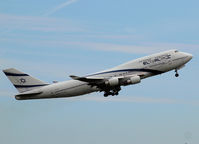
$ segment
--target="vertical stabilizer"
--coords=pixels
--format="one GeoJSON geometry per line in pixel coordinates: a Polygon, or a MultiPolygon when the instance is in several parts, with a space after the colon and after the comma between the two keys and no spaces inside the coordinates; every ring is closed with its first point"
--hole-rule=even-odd
{"type": "Polygon", "coordinates": [[[3,70],[4,73],[15,87],[20,93],[31,90],[47,85],[48,85],[48,84],[31,76],[16,69],[12,68],[8,69],[3,70]]]}

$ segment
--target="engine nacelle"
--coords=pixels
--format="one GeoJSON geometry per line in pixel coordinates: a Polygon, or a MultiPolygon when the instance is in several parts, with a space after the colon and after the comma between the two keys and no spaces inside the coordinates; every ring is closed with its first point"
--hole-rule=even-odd
{"type": "Polygon", "coordinates": [[[115,86],[119,85],[119,79],[117,78],[112,78],[105,82],[106,85],[115,86]]]}
{"type": "Polygon", "coordinates": [[[126,81],[128,85],[129,84],[136,84],[141,82],[140,76],[135,76],[131,77],[126,81]]]}

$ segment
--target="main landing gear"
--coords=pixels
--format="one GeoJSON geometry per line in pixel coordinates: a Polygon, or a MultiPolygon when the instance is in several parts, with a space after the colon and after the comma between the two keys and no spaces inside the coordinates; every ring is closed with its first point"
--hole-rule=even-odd
{"type": "Polygon", "coordinates": [[[104,97],[108,97],[110,95],[114,96],[119,94],[119,92],[121,89],[122,88],[118,87],[117,88],[110,90],[105,91],[104,93],[104,97]]]}
{"type": "Polygon", "coordinates": [[[104,97],[108,97],[110,95],[114,96],[119,94],[118,90],[117,92],[108,91],[110,92],[105,92],[104,95],[104,97]]]}
{"type": "Polygon", "coordinates": [[[179,77],[178,71],[179,70],[175,69],[175,74],[176,72],[175,77],[179,77]]]}

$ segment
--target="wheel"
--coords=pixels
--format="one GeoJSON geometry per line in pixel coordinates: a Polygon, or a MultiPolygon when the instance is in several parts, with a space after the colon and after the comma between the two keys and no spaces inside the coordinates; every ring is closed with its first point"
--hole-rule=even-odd
{"type": "Polygon", "coordinates": [[[180,75],[177,73],[176,72],[175,77],[178,77],[180,75]]]}
{"type": "Polygon", "coordinates": [[[108,97],[108,94],[106,93],[105,92],[104,97],[108,97]]]}

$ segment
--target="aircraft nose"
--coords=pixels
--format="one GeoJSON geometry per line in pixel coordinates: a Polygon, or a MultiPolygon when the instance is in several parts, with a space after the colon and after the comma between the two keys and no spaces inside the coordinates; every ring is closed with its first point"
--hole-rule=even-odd
{"type": "Polygon", "coordinates": [[[194,55],[187,53],[187,55],[190,61],[193,57],[193,56],[194,55]]]}
{"type": "Polygon", "coordinates": [[[190,61],[193,57],[193,55],[188,53],[184,53],[187,57],[187,61],[190,61]]]}

